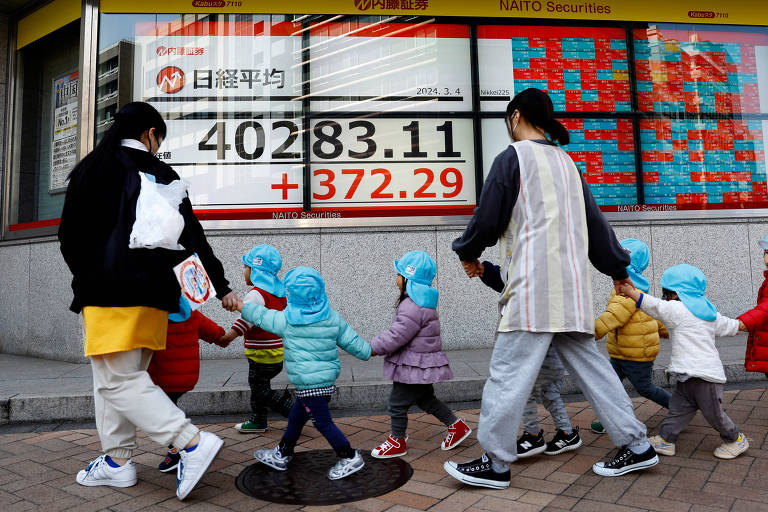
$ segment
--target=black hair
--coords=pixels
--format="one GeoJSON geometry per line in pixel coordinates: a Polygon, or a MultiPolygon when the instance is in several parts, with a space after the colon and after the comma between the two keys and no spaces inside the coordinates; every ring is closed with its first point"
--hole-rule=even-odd
{"type": "Polygon", "coordinates": [[[102,169],[110,169],[109,161],[116,155],[122,139],[140,139],[142,133],[154,127],[157,138],[165,138],[167,131],[166,125],[161,115],[154,107],[144,102],[132,102],[125,105],[114,117],[114,122],[102,139],[93,150],[77,164],[69,174],[68,179],[72,180],[80,178],[102,169]]]}
{"type": "Polygon", "coordinates": [[[394,306],[396,309],[408,296],[406,290],[407,283],[407,279],[403,276],[403,286],[401,290],[398,298],[394,306]]]}
{"type": "Polygon", "coordinates": [[[516,110],[529,122],[533,125],[546,131],[552,140],[557,142],[561,145],[567,145],[570,139],[568,131],[554,116],[553,104],[547,93],[535,88],[528,88],[517,94],[509,103],[506,110],[506,119],[510,121],[516,110]]]}
{"type": "Polygon", "coordinates": [[[679,297],[675,291],[664,288],[662,288],[662,296],[663,300],[680,300],[679,297]],[[674,294],[676,298],[671,298],[672,294],[674,294]]]}

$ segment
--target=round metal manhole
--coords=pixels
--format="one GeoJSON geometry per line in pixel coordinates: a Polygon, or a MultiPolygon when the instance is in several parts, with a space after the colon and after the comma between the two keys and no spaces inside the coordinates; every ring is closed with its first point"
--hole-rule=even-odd
{"type": "Polygon", "coordinates": [[[236,479],[236,486],[241,492],[258,499],[275,503],[303,505],[330,505],[357,501],[382,495],[392,491],[405,484],[412,476],[413,470],[407,462],[399,458],[385,459],[375,459],[367,453],[363,454],[365,465],[363,469],[341,480],[332,481],[327,478],[328,471],[338,460],[333,450],[296,452],[287,471],[278,471],[258,462],[244,469],[236,479]]]}

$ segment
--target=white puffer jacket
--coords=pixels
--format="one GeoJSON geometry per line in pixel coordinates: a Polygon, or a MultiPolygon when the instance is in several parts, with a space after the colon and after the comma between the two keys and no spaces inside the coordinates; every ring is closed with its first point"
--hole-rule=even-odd
{"type": "Polygon", "coordinates": [[[666,372],[686,375],[717,383],[725,383],[726,379],[723,366],[715,342],[715,336],[733,336],[738,333],[739,321],[719,314],[714,321],[705,321],[692,314],[681,301],[665,301],[650,295],[644,294],[639,307],[651,316],[663,322],[668,330],[672,349],[670,362],[666,372]]]}

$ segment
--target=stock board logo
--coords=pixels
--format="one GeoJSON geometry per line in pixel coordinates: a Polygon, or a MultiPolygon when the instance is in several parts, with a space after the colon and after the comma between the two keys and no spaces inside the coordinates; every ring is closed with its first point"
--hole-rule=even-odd
{"type": "Polygon", "coordinates": [[[373,8],[374,0],[354,0],[354,4],[357,9],[361,11],[365,11],[369,10],[373,8]]]}
{"type": "Polygon", "coordinates": [[[156,54],[159,56],[165,56],[168,52],[168,48],[164,46],[159,46],[156,50],[156,54]]]}
{"type": "Polygon", "coordinates": [[[156,81],[159,88],[164,92],[168,94],[174,94],[178,92],[183,88],[185,79],[183,71],[179,68],[175,66],[168,66],[162,69],[161,69],[157,76],[156,81]]]}

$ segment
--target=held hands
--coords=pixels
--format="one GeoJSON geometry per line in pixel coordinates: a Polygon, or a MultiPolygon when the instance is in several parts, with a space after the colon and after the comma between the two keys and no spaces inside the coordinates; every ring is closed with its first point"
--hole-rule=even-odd
{"type": "Polygon", "coordinates": [[[482,263],[477,259],[473,261],[462,261],[462,265],[464,270],[468,277],[472,278],[482,276],[484,271],[484,267],[482,263]]]}
{"type": "Polygon", "coordinates": [[[228,311],[242,311],[243,302],[237,294],[233,291],[222,298],[222,307],[228,311]]]}
{"type": "Polygon", "coordinates": [[[229,331],[219,338],[214,341],[214,344],[223,348],[226,348],[233,340],[237,338],[238,333],[231,328],[229,331]]]}
{"type": "Polygon", "coordinates": [[[739,331],[748,332],[748,329],[742,320],[739,320],[739,331]]]}
{"type": "Polygon", "coordinates": [[[614,281],[615,286],[616,288],[617,294],[630,298],[636,302],[640,298],[641,294],[633,285],[631,279],[627,278],[626,280],[618,281],[614,281]]]}
{"type": "Polygon", "coordinates": [[[631,279],[628,277],[622,280],[615,280],[613,281],[615,289],[616,294],[624,296],[629,296],[622,292],[622,290],[624,285],[629,285],[634,290],[634,284],[631,279]]]}

